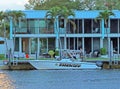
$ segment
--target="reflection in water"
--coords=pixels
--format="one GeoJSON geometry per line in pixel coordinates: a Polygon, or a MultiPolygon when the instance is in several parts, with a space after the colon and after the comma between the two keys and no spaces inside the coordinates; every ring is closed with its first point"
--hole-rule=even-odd
{"type": "Polygon", "coordinates": [[[15,89],[13,85],[12,86],[12,82],[9,78],[5,73],[0,73],[0,89],[15,89]]]}

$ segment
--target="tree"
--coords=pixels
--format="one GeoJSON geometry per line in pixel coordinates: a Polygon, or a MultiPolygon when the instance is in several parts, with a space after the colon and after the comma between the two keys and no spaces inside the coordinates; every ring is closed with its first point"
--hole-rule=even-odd
{"type": "Polygon", "coordinates": [[[104,9],[113,10],[120,10],[120,0],[94,0],[95,2],[95,8],[94,6],[93,10],[106,10],[104,9]]]}
{"type": "MultiPolygon", "coordinates": [[[[26,15],[21,11],[17,11],[13,10],[14,11],[9,11],[5,12],[4,17],[5,15],[6,19],[10,22],[11,25],[13,22],[13,24],[15,28],[14,28],[14,32],[11,31],[12,33],[9,34],[13,34],[14,33],[14,37],[13,41],[14,47],[13,52],[14,54],[15,46],[15,35],[16,29],[18,26],[19,19],[23,17],[24,16],[26,15]],[[12,23],[11,24],[11,19],[12,19],[12,23]]],[[[9,29],[12,30],[13,30],[13,29],[9,29]]]]}
{"type": "Polygon", "coordinates": [[[57,41],[56,43],[59,43],[60,45],[57,44],[56,47],[56,49],[59,49],[60,47],[60,56],[61,54],[61,48],[60,37],[59,36],[60,32],[59,25],[59,21],[61,21],[61,19],[64,20],[64,27],[65,33],[64,44],[64,46],[65,44],[64,49],[66,49],[66,26],[68,22],[72,23],[74,26],[74,30],[76,27],[76,26],[74,22],[68,19],[68,16],[74,16],[74,14],[73,10],[69,9],[66,7],[65,6],[61,7],[56,6],[52,8],[47,12],[46,17],[49,17],[54,23],[54,27],[56,35],[57,41]]]}
{"type": "MultiPolygon", "coordinates": [[[[52,8],[46,13],[46,17],[45,17],[47,21],[47,17],[48,19],[49,17],[54,24],[54,28],[57,35],[56,34],[57,42],[59,42],[59,36],[58,38],[59,34],[58,35],[59,31],[59,22],[58,24],[59,19],[59,15],[61,8],[56,6],[52,8]]],[[[57,44],[57,48],[55,49],[58,49],[59,48],[57,44]]]]}
{"type": "MultiPolygon", "coordinates": [[[[110,58],[109,64],[110,62],[110,69],[112,64],[111,59],[111,45],[110,47],[111,43],[111,42],[108,36],[108,31],[107,30],[110,30],[110,27],[108,26],[109,22],[109,18],[110,16],[114,16],[115,15],[112,11],[106,10],[102,11],[104,12],[100,12],[98,17],[96,18],[99,19],[102,21],[102,33],[105,33],[104,32],[104,24],[105,22],[106,33],[107,31],[108,44],[108,54],[110,58]]],[[[104,35],[105,34],[103,34],[103,35],[104,35]]]]}
{"type": "Polygon", "coordinates": [[[5,23],[3,22],[4,16],[4,12],[2,11],[0,11],[0,22],[1,26],[0,24],[1,33],[0,36],[3,36],[4,38],[5,33],[4,29],[3,31],[5,23]],[[4,33],[4,34],[3,35],[3,33],[4,33]]]}
{"type": "Polygon", "coordinates": [[[68,8],[64,6],[60,8],[62,9],[58,12],[60,12],[59,16],[60,14],[60,19],[64,19],[64,28],[65,32],[64,43],[64,48],[66,51],[66,30],[67,32],[66,28],[67,30],[66,26],[69,21],[73,26],[75,31],[76,27],[75,23],[71,20],[67,18],[70,16],[75,16],[75,15],[72,9],[68,9],[68,8]]]}
{"type": "MultiPolygon", "coordinates": [[[[59,16],[61,9],[61,8],[56,6],[54,7],[47,11],[49,12],[46,13],[46,17],[45,17],[47,21],[47,17],[48,19],[49,17],[54,24],[55,34],[56,32],[56,50],[58,50],[60,48],[59,45],[60,44],[57,44],[58,43],[60,43],[59,32],[59,22],[58,24],[59,20],[59,17],[61,16],[59,16]]],[[[61,49],[59,52],[60,58],[61,60],[61,49]]]]}
{"type": "Polygon", "coordinates": [[[61,0],[43,0],[45,1],[37,0],[29,0],[28,4],[25,4],[25,8],[27,9],[42,10],[48,10],[48,9],[53,7],[56,6],[65,6],[70,9],[79,10],[106,10],[104,9],[113,10],[120,10],[120,0],[62,0],[62,3],[61,0]]]}
{"type": "Polygon", "coordinates": [[[115,16],[115,15],[112,11],[108,10],[103,10],[105,11],[100,12],[97,18],[95,19],[100,19],[100,20],[104,19],[106,29],[107,27],[108,29],[108,21],[110,16],[115,16]]]}
{"type": "MultiPolygon", "coordinates": [[[[14,11],[9,11],[5,12],[5,16],[8,22],[9,20],[9,23],[12,18],[12,23],[14,26],[14,31],[13,29],[14,32],[15,33],[17,26],[18,28],[19,19],[25,16],[25,15],[22,11],[18,11],[12,10],[14,11]]],[[[11,34],[12,34],[12,33],[11,32],[11,34]]],[[[14,35],[15,35],[15,34],[14,34],[14,35]]]]}
{"type": "Polygon", "coordinates": [[[65,6],[70,9],[74,9],[79,10],[79,8],[82,8],[80,4],[80,1],[78,0],[74,1],[76,0],[61,0],[63,1],[59,0],[48,0],[44,1],[36,0],[29,0],[28,3],[29,4],[25,4],[25,8],[28,9],[41,10],[50,10],[48,9],[54,7],[59,6],[57,7],[65,6]]]}
{"type": "MultiPolygon", "coordinates": [[[[1,31],[5,31],[3,30],[2,29],[6,29],[4,30],[8,32],[5,32],[8,34],[6,35],[8,38],[10,26],[9,25],[10,17],[14,18],[13,19],[14,26],[16,26],[18,23],[19,18],[21,18],[21,17],[26,15],[21,11],[4,11],[6,12],[1,11],[0,14],[0,23],[2,23],[4,20],[4,26],[2,24],[1,25],[1,31]],[[4,28],[2,27],[6,27],[4,28]]],[[[1,35],[2,35],[2,34],[1,33],[1,35]]]]}
{"type": "Polygon", "coordinates": [[[7,15],[9,20],[11,16],[13,20],[13,24],[16,26],[18,23],[20,18],[24,17],[25,15],[22,11],[18,11],[12,10],[14,11],[10,11],[6,12],[6,17],[7,15]]]}

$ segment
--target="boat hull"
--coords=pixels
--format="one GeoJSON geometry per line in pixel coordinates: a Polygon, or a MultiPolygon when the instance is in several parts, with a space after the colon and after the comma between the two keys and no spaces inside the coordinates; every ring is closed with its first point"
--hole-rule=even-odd
{"type": "Polygon", "coordinates": [[[28,62],[30,63],[30,64],[37,69],[101,69],[101,67],[97,66],[96,63],[86,62],[73,62],[63,61],[59,61],[45,60],[32,60],[28,62]]]}

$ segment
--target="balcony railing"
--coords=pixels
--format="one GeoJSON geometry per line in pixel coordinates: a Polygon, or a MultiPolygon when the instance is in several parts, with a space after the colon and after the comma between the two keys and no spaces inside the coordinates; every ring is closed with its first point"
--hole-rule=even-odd
{"type": "Polygon", "coordinates": [[[53,28],[48,28],[50,29],[45,28],[31,27],[29,28],[25,27],[21,27],[23,28],[14,28],[14,29],[13,33],[15,31],[16,34],[50,34],[54,33],[54,32],[53,28]]]}
{"type": "MultiPolygon", "coordinates": [[[[25,27],[21,27],[23,28],[14,28],[13,31],[14,29],[13,34],[15,30],[16,35],[17,34],[52,34],[56,33],[54,30],[54,28],[48,28],[50,29],[46,28],[34,27],[27,27],[29,28],[25,27]]],[[[66,34],[95,34],[101,34],[102,32],[100,28],[96,28],[92,30],[90,29],[86,31],[85,30],[84,33],[82,32],[84,31],[81,31],[78,29],[74,30],[74,31],[70,29],[68,29],[66,30],[66,34]],[[87,32],[88,31],[90,32],[87,32]]],[[[59,31],[60,34],[65,34],[65,29],[64,28],[60,28],[59,31]]],[[[108,33],[112,33],[110,31],[108,32],[105,28],[105,32],[103,33],[107,34],[108,33]]],[[[119,32],[113,32],[117,34],[119,32]]]]}

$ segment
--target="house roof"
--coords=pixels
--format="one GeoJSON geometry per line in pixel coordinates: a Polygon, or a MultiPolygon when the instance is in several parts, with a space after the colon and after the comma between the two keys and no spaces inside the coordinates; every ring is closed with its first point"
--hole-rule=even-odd
{"type": "MultiPolygon", "coordinates": [[[[84,11],[86,10],[79,11],[75,10],[74,13],[75,11],[75,16],[73,17],[74,16],[69,16],[69,18],[70,18],[73,19],[71,18],[76,19],[88,19],[95,18],[100,14],[98,13],[102,10],[98,10],[84,11]]],[[[26,18],[31,19],[45,18],[45,17],[47,10],[25,10],[23,11],[26,15],[26,18]]],[[[110,16],[111,19],[116,19],[120,18],[120,11],[118,10],[113,10],[113,14],[114,12],[115,16],[110,16]]]]}

